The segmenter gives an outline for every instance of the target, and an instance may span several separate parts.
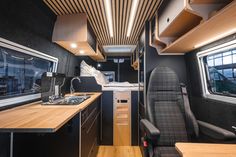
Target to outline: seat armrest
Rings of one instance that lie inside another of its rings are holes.
[[[141,130],[145,132],[147,136],[150,140],[155,141],[159,138],[160,134],[159,128],[158,130],[151,122],[150,122],[146,119],[142,119],[140,122],[140,124]]]
[[[236,135],[232,132],[219,127],[206,122],[205,122],[198,120],[199,128],[201,133],[210,137],[214,139],[221,140],[229,140],[236,139]]]

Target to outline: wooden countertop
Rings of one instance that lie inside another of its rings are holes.
[[[98,92],[94,93],[76,93],[73,95],[92,94],[91,97],[78,105],[41,105],[41,101],[29,104],[24,105],[19,107],[11,108],[13,109],[5,110],[0,112],[0,132],[51,132],[55,132],[62,126],[75,116],[77,114],[88,106],[98,98],[103,93]]]
[[[236,155],[236,144],[216,144],[198,143],[176,143],[175,146],[177,150],[181,155],[183,157],[221,157],[235,157]]]

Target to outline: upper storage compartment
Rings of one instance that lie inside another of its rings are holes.
[[[57,16],[57,19],[55,23],[53,34],[52,41],[60,45],[69,51],[76,55],[80,56],[84,55],[85,56],[95,56],[97,55],[96,50],[97,50],[97,46],[96,37],[87,19],[87,17],[85,13],[78,13],[80,14],[65,15]]]
[[[150,45],[156,48],[159,53],[185,53],[193,50],[199,47],[207,44],[225,36],[236,32],[236,11],[236,2],[231,0],[215,0],[217,1],[209,0],[179,0],[177,1],[173,0],[171,1],[163,1],[163,2],[158,12],[155,16],[150,23]]]
[[[159,15],[159,33],[160,37],[178,37],[182,35],[190,30],[194,27],[198,25],[202,19],[202,17],[192,10],[190,6],[188,5],[187,0],[173,0],[167,2],[169,3],[165,4],[164,8]]]
[[[96,46],[96,54],[90,57],[93,59],[93,60],[101,62],[105,62],[106,60],[106,56],[104,55],[104,51],[102,47],[97,43]]]

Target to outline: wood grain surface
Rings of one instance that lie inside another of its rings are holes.
[[[216,144],[198,143],[176,143],[175,146],[178,152],[184,157],[206,157],[204,156],[211,157],[231,157],[236,156],[236,144]]]
[[[98,157],[142,157],[142,156],[139,146],[99,146],[99,150],[97,156]]]
[[[101,94],[101,93],[96,92],[98,93],[89,93],[92,94],[90,98],[78,105],[44,105],[40,104],[43,102],[37,102],[29,104],[3,111],[0,112],[0,131],[3,132],[53,132],[57,131],[57,130],[71,119],[77,114],[88,106],[98,98]],[[79,95],[85,93],[76,93],[73,95]]]

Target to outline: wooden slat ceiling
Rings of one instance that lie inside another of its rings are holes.
[[[50,9],[57,15],[61,15],[79,13],[86,13],[89,21],[98,39],[98,42],[103,45],[133,45],[137,44],[138,39],[146,20],[149,20],[153,16],[159,5],[160,0],[139,0],[139,3],[134,23],[130,37],[126,37],[129,17],[131,8],[132,0],[111,0],[112,11],[113,23],[113,27],[114,37],[112,38],[110,37],[105,12],[104,0],[43,0]]]

